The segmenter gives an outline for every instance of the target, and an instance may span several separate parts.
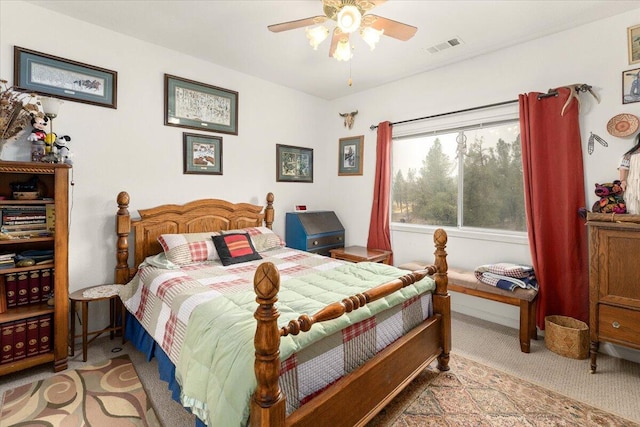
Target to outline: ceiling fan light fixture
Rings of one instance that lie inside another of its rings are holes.
[[[360,11],[356,6],[350,5],[344,5],[340,10],[337,15],[337,22],[338,26],[343,32],[347,33],[351,33],[359,28],[362,20],[362,15]]]
[[[384,29],[378,30],[371,27],[365,27],[359,32],[362,38],[369,46],[372,52],[374,50],[376,45],[379,41],[384,32]]]
[[[328,37],[329,33],[329,29],[321,25],[313,28],[306,28],[306,35],[309,40],[310,45],[312,46],[314,50],[317,50],[319,44],[320,44]]]
[[[349,61],[352,57],[351,47],[348,39],[343,39],[338,42],[335,50],[333,56],[336,60],[341,61]]]

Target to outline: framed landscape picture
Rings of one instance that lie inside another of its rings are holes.
[[[222,162],[222,137],[213,136],[188,133],[183,133],[183,138],[184,174],[204,174],[223,175]]]
[[[630,65],[640,63],[640,25],[636,25],[628,28],[628,41],[629,63]]]
[[[313,183],[313,149],[303,147],[299,147],[277,144],[276,147],[276,182],[302,182]]]
[[[338,175],[340,176],[355,175],[363,175],[363,146],[364,136],[360,136],[348,137],[339,139],[339,152]]]
[[[622,78],[623,104],[633,103],[640,102],[640,68],[630,69],[632,70],[623,71]]]
[[[165,125],[236,135],[238,134],[238,92],[165,74]]]
[[[14,45],[14,82],[17,87],[23,90],[62,99],[96,105],[111,108],[117,108],[117,72],[67,59],[19,47]]]

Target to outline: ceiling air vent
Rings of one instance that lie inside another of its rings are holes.
[[[464,43],[459,37],[455,37],[445,42],[439,43],[426,49],[429,53],[434,54],[441,51],[454,47],[455,47]]]

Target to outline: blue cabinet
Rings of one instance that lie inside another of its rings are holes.
[[[345,231],[341,223],[333,211],[311,211],[307,212],[290,212],[286,213],[286,221],[285,240],[288,247],[329,256],[329,249],[344,247]]]

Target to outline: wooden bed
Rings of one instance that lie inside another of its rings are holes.
[[[451,344],[450,302],[447,288],[446,233],[439,228],[434,234],[435,262],[423,270],[412,272],[390,282],[332,304],[312,315],[304,315],[280,329],[277,324],[278,311],[275,305],[280,285],[279,272],[273,264],[265,262],[258,266],[254,278],[257,307],[254,316],[258,322],[255,337],[255,374],[258,384],[251,403],[250,425],[254,427],[297,426],[363,426],[372,418],[437,357],[439,370],[447,371]],[[335,318],[416,282],[427,275],[433,275],[437,286],[432,296],[434,314],[359,368],[339,380],[287,417],[285,411],[285,398],[278,381],[280,367],[279,352],[280,336],[303,333],[316,323]],[[236,203],[215,199],[204,199],[181,205],[164,205],[148,209],[138,210],[139,218],[133,220],[129,211],[130,196],[122,191],[117,198],[118,210],[116,216],[117,248],[115,275],[115,282],[121,284],[128,283],[146,257],[163,252],[157,237],[166,233],[194,233],[264,226],[271,228],[274,220],[273,193],[266,194],[266,207],[245,203]],[[133,255],[130,246],[129,237],[133,237]]]

